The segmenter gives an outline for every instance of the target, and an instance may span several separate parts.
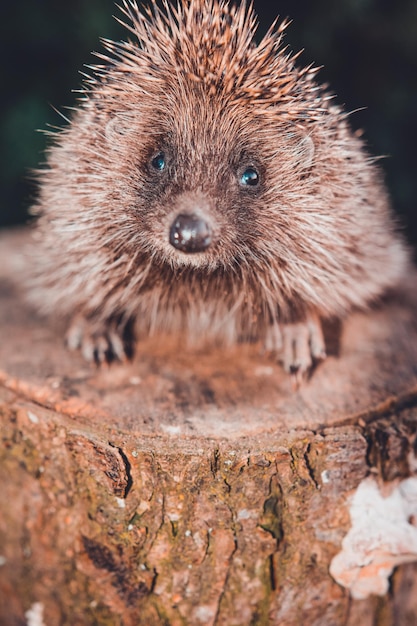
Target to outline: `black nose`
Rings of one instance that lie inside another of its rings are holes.
[[[170,244],[177,249],[187,253],[195,253],[204,251],[209,247],[212,241],[212,231],[208,223],[200,217],[194,214],[180,214],[175,219],[170,229],[169,238]]]

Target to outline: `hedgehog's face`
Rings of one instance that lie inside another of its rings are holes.
[[[119,154],[135,155],[135,173],[127,167],[129,183],[123,185],[126,190],[133,180],[132,199],[129,203],[133,215],[137,220],[142,246],[155,260],[165,262],[174,267],[186,266],[213,269],[251,261],[262,256],[262,247],[280,236],[275,202],[270,203],[279,163],[280,181],[285,181],[286,171],[293,177],[295,168],[304,169],[310,165],[313,149],[311,140],[291,130],[276,129],[276,141],[271,140],[272,133],[269,125],[263,128],[263,120],[257,120],[249,125],[245,110],[240,122],[235,110],[217,112],[205,102],[199,106],[205,115],[192,117],[192,112],[177,111],[168,119],[161,113],[153,112],[152,117],[145,125],[149,131],[145,135],[142,120],[136,132],[128,133],[123,140],[129,142],[129,148],[121,150]]]
[[[221,265],[228,265],[241,258],[244,250],[248,250],[256,234],[256,221],[253,208],[260,202],[265,190],[265,168],[256,146],[243,146],[241,141],[227,141],[207,126],[193,131],[193,137],[177,132],[161,132],[147,136],[147,145],[138,158],[136,203],[134,210],[138,217],[138,226],[142,231],[144,244],[154,259],[162,260],[175,267],[187,266],[213,269]]]

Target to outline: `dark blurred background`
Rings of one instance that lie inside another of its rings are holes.
[[[365,136],[372,153],[388,157],[381,162],[396,210],[401,217],[409,239],[417,250],[417,119],[416,112],[417,82],[417,0],[271,0],[254,0],[260,23],[259,34],[264,34],[276,15],[294,20],[287,32],[286,41],[295,52],[304,47],[304,52],[299,62],[306,65],[312,62],[323,67],[319,74],[320,81],[329,83],[339,102],[349,110],[367,107],[351,116],[352,127],[365,129]],[[0,135],[2,160],[0,190],[0,226],[24,223],[36,190],[30,179],[30,171],[44,160],[45,136],[35,130],[64,123],[53,107],[65,112],[65,106],[73,105],[77,95],[70,90],[79,88],[82,79],[79,73],[85,64],[94,63],[91,50],[101,50],[100,37],[120,39],[126,35],[111,15],[120,13],[111,0],[73,0],[67,3],[59,3],[54,0],[21,0],[3,5],[0,29],[0,44],[2,61]]]

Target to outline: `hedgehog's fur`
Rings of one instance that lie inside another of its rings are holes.
[[[122,9],[130,24],[126,26],[135,39],[124,43],[104,42],[109,56],[101,55],[106,65],[94,67],[94,78],[87,78],[81,101],[68,126],[57,134],[48,155],[48,166],[40,175],[35,273],[31,278],[31,298],[45,313],[81,319],[70,334],[70,344],[84,347],[85,355],[99,359],[122,356],[127,349],[125,327],[133,327],[135,335],[166,332],[185,334],[191,344],[207,338],[226,342],[259,339],[275,350],[280,341],[278,330],[288,324],[306,323],[316,317],[343,316],[354,307],[364,307],[398,280],[407,262],[406,249],[395,231],[385,191],[376,165],[366,154],[361,140],[349,130],[345,113],[316,82],[314,68],[298,69],[291,54],[281,45],[284,25],[271,29],[257,46],[253,41],[257,23],[252,8],[242,4],[237,8],[218,0],[190,0],[141,14],[135,1],[124,0]],[[203,252],[189,255],[169,245],[168,230],[176,214],[192,212],[204,215],[213,230],[214,242]],[[249,165],[259,171],[260,185],[243,188],[238,179]],[[151,169],[150,159],[162,150],[168,162],[163,173]],[[313,356],[323,352],[320,336],[314,324],[303,345],[313,337]],[[300,352],[285,359],[287,368],[310,363]]]

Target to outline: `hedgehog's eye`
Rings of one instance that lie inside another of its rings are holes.
[[[246,169],[242,174],[240,178],[240,184],[243,186],[255,186],[259,184],[260,177],[258,172],[255,168],[251,166]]]
[[[152,167],[157,170],[161,171],[165,169],[166,163],[165,155],[163,152],[159,152],[152,158],[151,163]]]

